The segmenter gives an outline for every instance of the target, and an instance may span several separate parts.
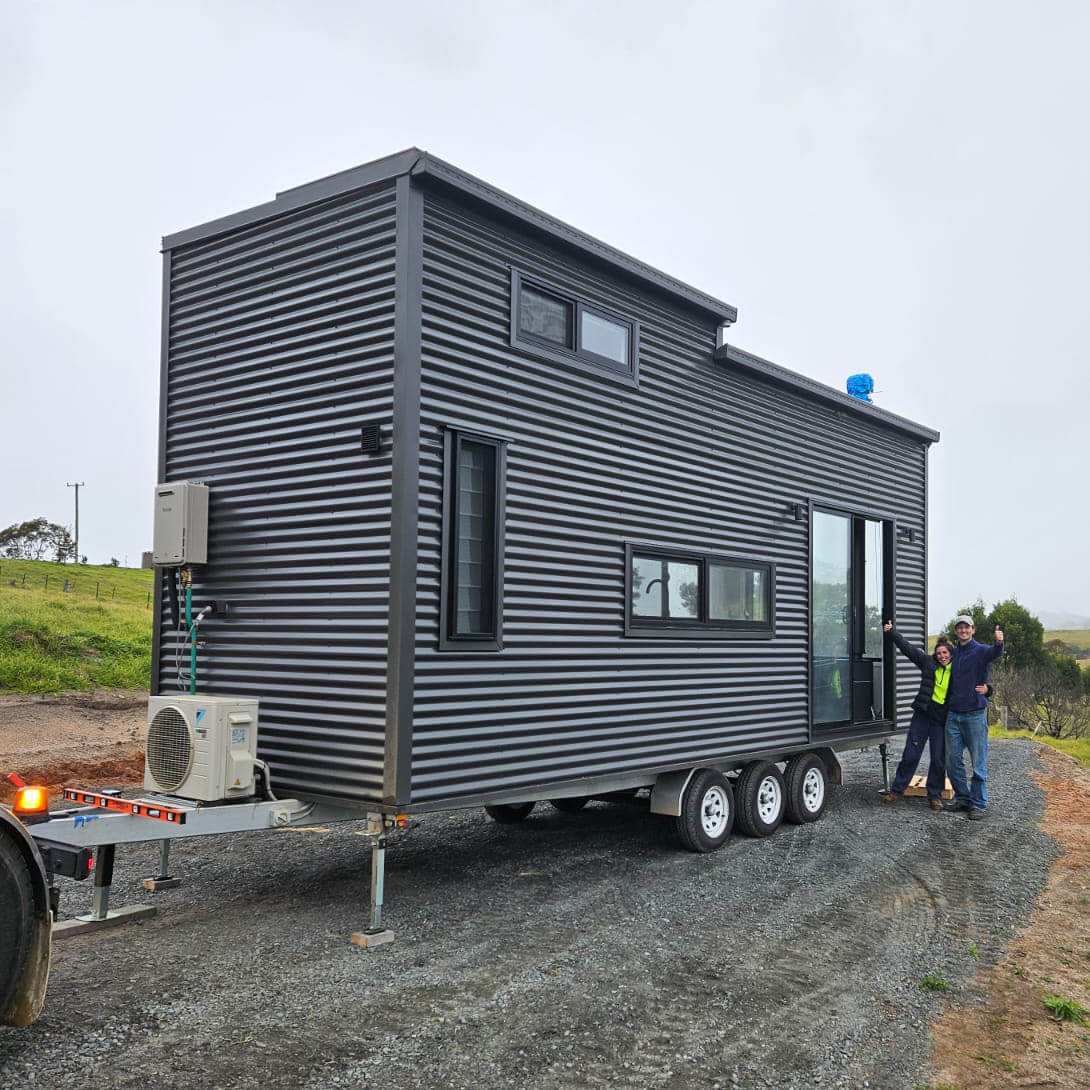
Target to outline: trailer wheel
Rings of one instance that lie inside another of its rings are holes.
[[[728,840],[734,823],[735,815],[734,797],[729,781],[720,773],[711,769],[699,769],[691,777],[682,798],[677,824],[678,835],[684,847],[693,852],[706,853],[717,850]]]
[[[777,829],[783,820],[785,807],[785,780],[776,765],[770,762],[756,761],[745,766],[736,783],[736,792],[738,811],[737,826],[749,836],[764,837],[770,835]]]
[[[34,900],[30,874],[25,859],[6,834],[0,829],[0,1018],[8,1011],[14,999],[17,986],[25,969],[30,949],[33,928]]]
[[[495,821],[502,824],[514,824],[522,821],[528,816],[535,806],[534,801],[514,804],[485,805],[485,812]]]
[[[824,811],[828,800],[826,768],[822,760],[816,753],[798,754],[788,763],[785,774],[786,796],[786,820],[796,824],[810,823],[819,819]]]
[[[566,813],[574,813],[583,809],[589,801],[589,797],[585,796],[577,796],[575,797],[567,797],[550,800],[550,804],[559,811]]]

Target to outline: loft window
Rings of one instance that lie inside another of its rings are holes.
[[[503,527],[505,445],[500,441],[449,430],[445,444],[444,532],[440,648],[448,650],[500,650],[502,646],[502,609]]]
[[[627,597],[626,633],[630,635],[740,635],[771,636],[773,632],[773,565],[766,563],[745,561],[705,554],[647,549],[630,545],[626,547]]]
[[[638,376],[639,323],[585,302],[571,293],[524,278],[517,270],[512,270],[512,344],[559,361],[572,363],[590,369],[611,371],[635,380]]]

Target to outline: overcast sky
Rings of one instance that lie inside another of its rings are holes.
[[[94,562],[138,560],[150,543],[156,443],[162,235],[271,199],[278,191],[415,144],[740,309],[730,342],[839,389],[853,371],[875,376],[877,404],[942,432],[930,458],[930,630],[978,595],[988,604],[1014,594],[1032,610],[1090,614],[1090,503],[1087,498],[1090,313],[1090,5],[1082,2],[761,2],[457,3],[240,0],[170,3],[0,0],[0,408],[4,447],[0,470],[0,527],[38,515],[71,524],[74,480],[87,482],[81,494],[80,549]]]

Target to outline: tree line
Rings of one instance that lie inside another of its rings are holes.
[[[1013,598],[996,604],[989,612],[981,600],[958,611],[972,617],[976,629],[975,638],[981,642],[992,643],[996,624],[1003,630],[1006,644],[1004,654],[993,667],[991,680],[995,690],[993,705],[1008,707],[1008,728],[1041,731],[1055,738],[1080,738],[1090,727],[1090,670],[1081,669],[1075,655],[1083,652],[1082,648],[1069,647],[1059,640],[1044,641],[1043,623]],[[945,630],[952,632],[954,623],[951,619]]]
[[[19,523],[15,523],[0,531],[0,556],[15,559],[38,560],[51,560],[58,563],[68,563],[76,560],[76,544],[71,533],[66,527],[50,522],[43,516]],[[107,566],[120,567],[120,560],[112,557]],[[79,556],[79,564],[88,564],[87,556]]]

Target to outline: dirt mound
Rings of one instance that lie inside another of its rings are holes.
[[[139,785],[143,777],[143,743],[146,719],[147,693],[121,690],[63,694],[59,696],[0,695],[0,802],[11,802],[15,788],[5,780],[9,771],[17,774],[25,781],[49,787],[54,804],[60,800],[60,790],[64,785],[90,788]]]
[[[50,793],[51,808],[57,808],[62,802],[62,788],[67,787],[94,789],[113,787],[137,786],[143,784],[144,764],[143,750],[124,756],[105,760],[65,761],[39,766],[21,767],[18,773],[26,783],[46,787]],[[4,778],[0,783],[0,804],[13,802],[16,787]]]

